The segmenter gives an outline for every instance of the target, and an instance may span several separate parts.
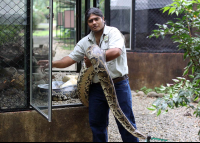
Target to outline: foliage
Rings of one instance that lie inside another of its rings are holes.
[[[172,85],[168,84],[166,85],[168,86],[162,86],[158,89],[164,93],[165,93],[164,97],[162,98],[157,99],[152,105],[153,106],[147,109],[154,111],[158,110],[157,111],[157,115],[160,115],[162,110],[165,110],[165,112],[168,112],[168,108],[175,109],[173,108],[184,107],[188,107],[194,109],[194,114],[196,114],[196,117],[200,116],[200,103],[195,107],[192,105],[190,103],[198,100],[200,92],[199,88],[196,88],[196,85],[200,83],[192,82],[182,77],[177,77],[177,79],[173,79],[173,81],[176,83]],[[183,84],[184,82],[184,86]]]
[[[20,36],[22,36],[21,33],[23,33],[22,29],[23,29],[22,25],[0,25],[0,48],[3,45],[5,45],[9,43],[18,43],[22,37]]]
[[[152,89],[150,89],[145,86],[141,88],[140,91],[143,91],[146,95],[150,92],[155,91]]]
[[[173,3],[161,9],[164,13],[168,11],[168,14],[175,14],[181,18],[176,18],[176,23],[171,20],[166,23],[162,25],[157,23],[158,29],[153,30],[153,34],[150,35],[149,38],[154,37],[160,37],[165,38],[166,35],[170,35],[174,43],[178,43],[178,49],[184,49],[185,53],[184,54],[184,60],[188,59],[189,61],[188,65],[184,69],[183,77],[177,77],[177,79],[173,79],[174,83],[175,84],[171,85],[163,86],[159,89],[166,93],[164,97],[157,100],[151,105],[153,106],[147,109],[157,112],[157,115],[160,115],[162,111],[168,112],[168,109],[171,108],[172,109],[180,107],[186,107],[194,109],[194,114],[196,117],[200,117],[200,103],[195,107],[191,105],[191,101],[198,100],[200,93],[200,45],[200,34],[199,36],[200,28],[200,0],[173,0]]]
[[[47,1],[33,1],[33,30],[36,30],[38,28],[38,24],[41,23],[45,23],[47,22],[47,18],[49,14],[49,9],[47,9],[47,6],[49,6],[49,1],[45,0]],[[57,3],[55,2],[53,2],[53,9],[54,13],[56,11]],[[56,16],[58,15],[54,15],[55,20],[56,18]]]
[[[45,21],[46,19],[45,15],[41,12],[39,11],[35,12],[33,12],[33,30],[37,30],[38,26],[38,24]]]
[[[162,93],[166,94],[168,90],[166,88],[165,92],[164,90],[162,90],[164,86],[162,84],[161,87],[156,87],[153,89],[145,87],[147,86],[142,87],[139,91],[138,89],[137,92],[142,91],[147,95],[150,91],[151,92]],[[168,85],[169,85],[169,84],[168,83]]]
[[[99,8],[100,8],[103,14],[105,14],[105,0],[100,0],[99,4]]]
[[[70,38],[71,33],[72,33],[70,29],[61,28],[63,29],[61,29],[62,33],[62,36],[60,37],[65,38]]]

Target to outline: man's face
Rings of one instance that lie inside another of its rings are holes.
[[[92,14],[91,14],[87,22],[90,29],[94,32],[98,32],[102,30],[104,26],[104,18],[102,18],[99,16]]]

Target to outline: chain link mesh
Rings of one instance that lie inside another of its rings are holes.
[[[24,69],[25,65],[25,43],[27,16],[27,4],[26,0],[0,0],[0,56],[0,110],[5,110],[13,109],[26,108],[27,104],[27,96],[25,93],[25,73]]]
[[[175,20],[173,19],[178,17],[174,14],[175,15],[168,15],[168,13],[162,13],[161,8],[165,7],[165,6],[170,4],[174,1],[170,0],[136,0],[135,3],[135,40],[134,51],[139,52],[148,52],[157,53],[155,52],[162,53],[167,52],[171,53],[184,52],[179,50],[178,51],[177,45],[173,43],[172,38],[171,40],[171,35],[167,35],[164,40],[160,37],[159,39],[154,38],[149,39],[146,37],[151,35],[153,30],[158,29],[158,25],[157,27],[156,24],[163,24],[170,20],[174,21]]]
[[[125,37],[126,41],[126,48],[134,50],[136,52],[144,52],[161,53],[168,52],[172,53],[183,52],[178,50],[177,44],[174,44],[171,38],[171,35],[167,35],[164,40],[161,38],[154,38],[154,37],[150,39],[146,37],[151,35],[153,30],[158,29],[158,25],[157,27],[156,24],[163,24],[170,20],[174,21],[174,18],[179,18],[175,15],[177,14],[172,15],[168,15],[168,13],[163,13],[160,9],[172,3],[172,0],[135,0],[135,3],[134,1],[130,0],[111,0],[110,23],[110,25],[118,28]],[[134,2],[134,6],[132,11],[131,8],[133,2]],[[134,40],[130,40],[132,39],[130,31],[132,31],[132,35]],[[131,28],[133,22],[134,22],[134,26]]]
[[[125,39],[126,48],[130,48],[131,47],[130,42],[131,41],[130,38],[131,32],[130,34],[131,28],[131,12],[132,0],[111,0],[110,13],[110,25],[119,29],[122,34],[124,35]]]

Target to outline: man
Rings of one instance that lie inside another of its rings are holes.
[[[102,49],[106,51],[106,60],[110,75],[113,80],[115,86],[116,92],[120,107],[126,116],[136,129],[135,119],[132,110],[132,99],[131,92],[127,75],[128,74],[128,70],[126,52],[124,41],[125,40],[123,36],[117,28],[106,26],[102,12],[97,8],[90,8],[86,13],[86,18],[88,26],[91,30],[90,34],[85,37],[81,40],[78,43],[75,47],[73,52],[68,55],[60,60],[52,62],[52,66],[56,68],[65,68],[71,65],[84,59],[86,66],[88,67],[92,66],[90,61],[85,55],[87,48],[94,44],[98,45]],[[107,130],[109,118],[109,107],[101,86],[97,75],[95,75],[92,82],[90,89],[89,98],[89,118],[90,126],[92,130],[93,134],[93,142],[108,142]],[[116,120],[123,142],[139,142],[139,139],[130,134],[120,123]],[[48,65],[48,63],[44,61],[39,61],[39,65],[44,65],[44,67]]]

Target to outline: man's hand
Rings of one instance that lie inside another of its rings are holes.
[[[92,64],[89,59],[85,56],[84,59],[85,64],[88,69],[91,65],[92,67]]]
[[[41,60],[36,63],[40,66],[42,72],[44,72],[45,69],[49,67],[49,61],[47,60]]]

